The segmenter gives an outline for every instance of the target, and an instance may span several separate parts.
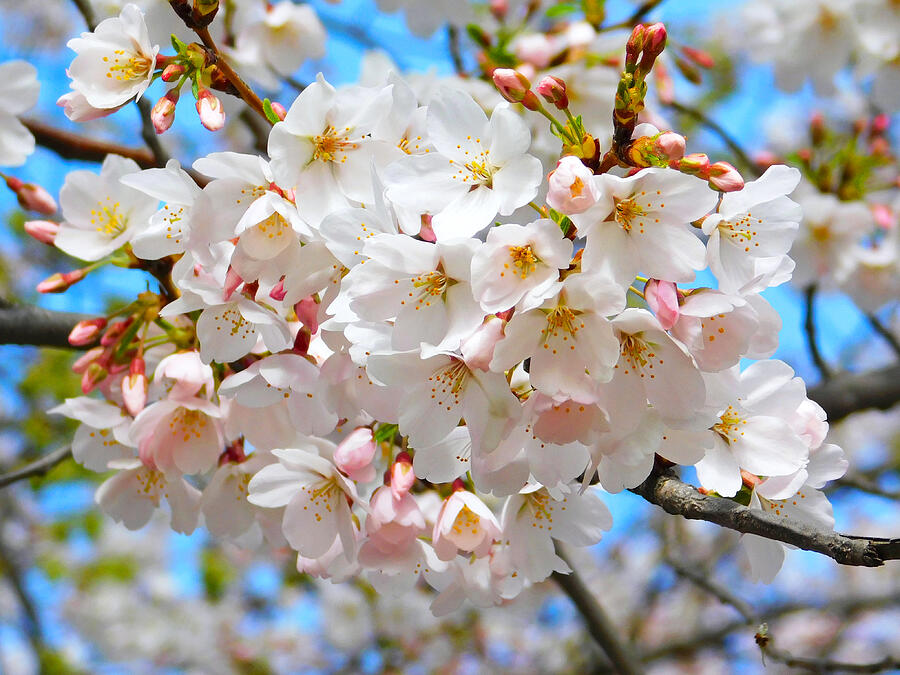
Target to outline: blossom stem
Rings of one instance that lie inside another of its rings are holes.
[[[207,28],[196,28],[195,32],[207,48],[212,51],[216,58],[216,65],[238,92],[241,98],[262,117],[268,121],[261,99],[237,73],[222,55]]]

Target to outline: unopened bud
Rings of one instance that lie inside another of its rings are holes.
[[[59,230],[59,224],[55,222],[43,220],[25,221],[24,226],[25,232],[35,239],[47,245],[54,245],[56,236]]]
[[[698,85],[702,84],[703,78],[702,74],[698,68],[693,62],[674,54],[673,59],[675,64],[678,69],[685,78],[687,80],[693,84]]]
[[[108,375],[108,371],[98,363],[94,362],[89,365],[83,373],[81,383],[81,389],[84,394],[88,394]]]
[[[667,38],[667,32],[664,24],[657,22],[646,27],[644,34],[642,65],[643,67],[643,61],[649,57],[651,61],[656,59],[662,52],[666,46]]]
[[[277,102],[271,102],[270,104],[272,109],[275,113],[279,120],[284,120],[287,114],[286,108],[281,104]]]
[[[504,321],[496,316],[488,316],[480,327],[461,343],[460,350],[466,365],[471,369],[477,369],[488,371],[494,352],[495,346],[503,336]]]
[[[685,137],[675,132],[668,131],[662,133],[656,139],[656,144],[662,156],[670,160],[682,159],[686,148],[686,141]]]
[[[811,142],[813,146],[818,146],[825,140],[826,130],[824,115],[820,112],[817,112],[811,117],[809,131]]]
[[[353,480],[364,482],[371,481],[375,476],[375,469],[373,465],[373,459],[376,451],[376,447],[371,429],[367,427],[359,427],[349,434],[336,448],[333,455],[334,462],[340,470]]]
[[[284,286],[284,278],[282,278],[273,286],[269,293],[269,297],[277,301],[283,301],[287,294],[286,288],[285,290]]]
[[[105,347],[112,345],[119,341],[119,340],[134,320],[133,316],[128,318],[128,319],[110,324],[101,339],[100,344]]]
[[[715,61],[709,53],[703,50],[688,46],[683,46],[681,49],[682,54],[689,59],[702,68],[709,69],[715,67]]]
[[[390,484],[392,495],[397,500],[401,499],[412,487],[415,483],[416,477],[413,470],[412,459],[409,454],[405,452],[401,452],[397,456],[394,463],[391,468],[391,477]]]
[[[217,131],[223,128],[225,123],[225,113],[220,100],[208,89],[203,89],[199,91],[196,107],[200,120],[204,127],[211,131]]]
[[[84,320],[77,323],[70,333],[68,337],[69,344],[73,346],[85,346],[96,341],[100,333],[107,326],[107,320],[101,317],[96,319]]]
[[[86,277],[87,273],[87,269],[80,269],[65,273],[56,273],[41,282],[37,285],[36,290],[41,293],[60,293],[65,291],[73,285]]]
[[[123,378],[121,385],[124,405],[128,413],[135,416],[144,409],[147,400],[148,382],[145,372],[145,366],[144,359],[140,357],[136,357],[131,362],[129,369],[129,374]]]
[[[102,357],[105,351],[104,347],[94,347],[86,352],[75,361],[72,366],[72,371],[76,373],[84,373],[87,368],[93,363]]]
[[[509,5],[508,0],[489,0],[489,9],[493,17],[498,21],[503,21],[509,9]]]
[[[669,165],[685,173],[702,177],[706,177],[710,164],[708,156],[701,153],[691,153],[678,160],[673,160]]]
[[[731,164],[721,161],[710,165],[708,173],[708,179],[711,186],[724,192],[731,192],[741,190],[744,186],[744,180],[736,169]]]
[[[530,91],[531,84],[525,76],[515,70],[507,68],[498,68],[493,71],[492,78],[495,85],[503,97],[510,102],[521,103]]]
[[[679,296],[676,284],[669,281],[662,281],[651,279],[645,284],[644,293],[646,302],[653,311],[663,329],[668,331],[678,320],[680,315],[679,302]]]
[[[223,292],[223,300],[227,302],[235,291],[243,282],[243,280],[230,264],[226,271]]]
[[[298,320],[314,334],[318,329],[319,324],[318,313],[320,306],[315,297],[311,295],[298,301],[294,306],[294,310]]]
[[[557,109],[562,110],[568,108],[569,104],[567,93],[567,89],[565,81],[555,76],[545,76],[538,84],[536,88],[537,93],[541,96],[549,103],[553,104]]]
[[[171,82],[180,78],[187,70],[185,65],[177,63],[171,63],[165,67],[161,75],[161,79],[165,82]]]
[[[19,179],[11,176],[5,176],[5,181],[7,185],[16,195],[18,203],[23,209],[39,213],[45,215],[52,215],[58,210],[58,206],[52,196],[42,187],[38,185],[29,183],[25,183]]]
[[[151,119],[156,133],[161,134],[168,130],[174,121],[176,105],[179,97],[179,89],[173,88],[157,101],[151,112]]]
[[[891,118],[888,114],[879,114],[872,119],[870,130],[873,135],[880,135],[885,133],[890,126]]]

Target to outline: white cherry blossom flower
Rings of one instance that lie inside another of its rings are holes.
[[[570,216],[586,239],[582,265],[585,272],[597,272],[623,284],[629,284],[639,272],[656,279],[678,282],[692,282],[696,271],[704,268],[705,249],[702,243],[690,230],[689,223],[708,214],[716,206],[717,196],[701,179],[671,169],[649,168],[625,179],[605,173],[594,177],[594,190],[598,200],[590,209]]]
[[[308,5],[299,5],[286,0],[282,0],[265,8],[239,32],[236,42],[237,49],[243,53],[245,57],[266,63],[281,75],[290,75],[296,71],[305,60],[321,58],[325,53],[326,32],[314,9]]]
[[[491,510],[473,493],[461,489],[455,491],[444,502],[435,523],[432,535],[432,544],[439,559],[449,561],[456,557],[458,552],[471,553],[478,557],[484,557],[490,550],[494,541],[501,538],[501,528]]]
[[[14,60],[0,63],[0,166],[20,166],[35,149],[35,140],[26,127],[16,118],[22,114],[37,103],[40,87],[36,67],[24,61]]]
[[[120,407],[106,401],[87,397],[68,398],[64,403],[48,410],[49,414],[62,414],[81,423],[75,433],[72,443],[72,453],[75,460],[91,471],[105,472],[110,461],[134,457],[134,448],[129,436],[132,418],[124,413]]]
[[[120,178],[140,171],[139,166],[132,160],[110,154],[103,162],[99,176],[90,170],[77,170],[69,173],[60,192],[60,202],[64,220],[61,224],[55,240],[55,245],[65,252],[80,259],[94,261],[108,255],[127,243],[138,233],[146,229],[158,205],[158,199],[121,183]]]
[[[485,312],[503,311],[511,308],[521,301],[528,307],[539,305],[544,299],[554,294],[558,286],[559,270],[567,268],[570,264],[573,247],[572,242],[564,237],[559,227],[550,219],[540,219],[525,226],[507,224],[492,228],[488,233],[485,244],[478,249],[472,259],[472,290]]]
[[[77,54],[67,71],[72,80],[72,88],[84,96],[88,104],[95,108],[115,108],[134,98],[139,99],[152,80],[159,47],[151,43],[147,27],[141,10],[135,4],[128,4],[122,10],[119,16],[106,19],[99,24],[93,32],[82,33],[81,37],[70,40],[66,45]]]
[[[431,225],[439,241],[471,236],[486,227],[497,214],[508,215],[534,198],[541,179],[540,160],[527,154],[531,135],[519,116],[504,104],[497,107],[489,120],[480,106],[467,94],[451,89],[442,89],[429,101],[427,117],[428,138],[437,151],[402,158],[386,170],[387,195],[390,200],[404,207],[434,214]]]

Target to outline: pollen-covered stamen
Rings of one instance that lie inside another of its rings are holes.
[[[630,232],[634,224],[635,220],[645,215],[644,209],[632,197],[625,199],[614,198],[614,207],[613,218],[626,232]]]
[[[170,432],[174,439],[177,439],[183,442],[188,442],[192,436],[195,438],[200,438],[207,423],[207,416],[203,413],[199,411],[180,408],[171,416],[169,423]]]
[[[722,324],[721,320],[726,318],[724,314],[719,314],[717,315],[708,317],[706,320],[701,320],[701,330],[706,339],[710,342],[715,342],[717,335],[724,335],[727,331],[726,325],[714,325],[717,319],[719,319],[719,323]]]
[[[580,177],[576,176],[571,184],[569,188],[570,192],[572,198],[580,197],[584,189],[585,185]]]
[[[110,64],[106,74],[107,78],[122,81],[141,80],[146,78],[153,64],[152,60],[140,54],[133,53],[126,58],[127,51],[120,49],[113,51],[112,62],[108,56],[103,57],[103,61]]]
[[[465,505],[458,513],[451,527],[451,539],[460,549],[467,550],[473,550],[481,541],[484,535],[480,517]]]
[[[343,132],[338,132],[333,126],[329,125],[325,129],[322,134],[313,137],[314,148],[313,160],[319,160],[327,162],[337,162],[344,163],[347,158],[346,151],[357,149],[359,144],[351,139],[352,127],[345,127]]]
[[[759,247],[759,243],[753,240],[757,237],[758,232],[755,228],[763,222],[762,219],[754,218],[752,213],[747,213],[734,222],[728,221],[722,221],[719,226],[722,236],[728,237],[734,244],[744,247],[745,252],[749,252],[751,247]]]
[[[418,296],[415,301],[417,310],[422,305],[431,306],[432,301],[439,299],[445,300],[445,294],[448,288],[456,283],[455,280],[448,278],[440,266],[437,270],[412,277],[411,281],[413,288],[418,290]],[[410,292],[410,296],[414,296],[414,292]]]
[[[160,498],[166,485],[165,479],[162,473],[144,466],[135,472],[135,481],[137,484],[137,493],[139,497],[150,499],[157,507],[159,504]]]
[[[268,239],[281,238],[292,229],[287,220],[279,212],[274,212],[256,226],[261,233],[265,235]]]
[[[236,203],[240,204],[244,201],[252,202],[266,193],[270,188],[267,186],[259,185],[257,186],[247,187],[240,190],[240,197],[236,199]]]
[[[742,426],[747,424],[747,420],[741,417],[740,413],[734,406],[730,405],[719,415],[719,421],[713,426],[713,430],[717,433],[728,443],[736,442],[744,433],[741,429]]]
[[[180,244],[183,232],[180,223],[183,221],[184,207],[174,207],[168,204],[163,207],[164,214],[163,217],[169,224],[166,229],[166,239],[174,239],[176,244]]]
[[[427,380],[431,385],[431,397],[438,406],[446,407],[448,411],[461,403],[461,397],[464,393],[471,373],[469,369],[462,360],[453,358],[451,362],[433,373]]]
[[[584,322],[579,317],[581,312],[561,303],[552,309],[541,310],[546,313],[546,325],[541,332],[543,349],[551,349],[551,343],[561,336],[561,341],[569,344],[569,349],[574,350],[578,331],[585,328]],[[556,355],[559,345],[555,343],[552,352]]]
[[[620,336],[620,362],[614,367],[619,370],[621,365],[626,375],[632,372],[637,373],[643,378],[655,379],[656,375],[654,371],[655,366],[664,364],[664,360],[658,357],[655,346],[642,338],[641,333],[636,334],[628,334]]]
[[[481,184],[492,188],[492,183],[493,173],[492,168],[487,161],[471,161],[464,165],[471,175],[463,179],[469,178],[476,184]]]
[[[221,314],[218,314],[214,317],[217,331],[221,331],[224,324],[231,336],[238,336],[246,339],[250,337],[253,331],[253,327],[251,323],[245,320],[236,307],[232,306],[226,306],[221,310]],[[227,325],[230,324],[230,329]]]
[[[91,224],[96,227],[96,231],[112,239],[120,235],[126,230],[128,222],[127,215],[119,213],[120,202],[112,202],[112,197],[106,197],[104,201],[99,201],[96,209],[91,210]]]
[[[313,515],[317,522],[321,521],[325,513],[332,513],[343,491],[334,478],[330,478],[311,485],[303,485],[300,491],[308,493],[308,504],[303,506],[304,511],[311,509],[313,510]]]
[[[536,529],[541,529],[552,530],[553,516],[552,510],[550,507],[550,497],[548,493],[542,490],[528,494],[523,505],[523,509],[527,507],[531,513],[532,527]]]
[[[514,276],[520,276],[523,280],[535,271],[540,260],[535,253],[530,244],[522,246],[512,246],[508,247],[510,256],[514,268],[512,272]],[[509,262],[504,265],[505,270],[509,268]]]

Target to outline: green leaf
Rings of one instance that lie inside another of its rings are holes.
[[[393,439],[398,430],[398,424],[381,424],[375,432],[374,435],[374,440],[379,443],[385,441]]]
[[[279,117],[273,108],[270,99],[266,98],[263,101],[263,109],[266,116],[269,121],[273,124],[275,124],[281,121]]]
[[[546,18],[552,18],[561,17],[575,12],[579,9],[575,4],[562,3],[553,6],[548,9],[545,14]]]
[[[183,54],[187,48],[187,44],[180,40],[175,34],[171,34],[171,43],[173,47],[178,54]]]

